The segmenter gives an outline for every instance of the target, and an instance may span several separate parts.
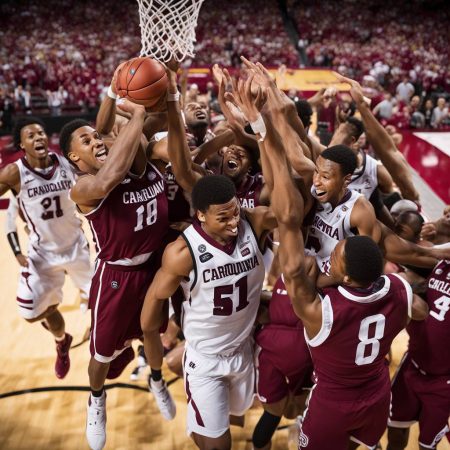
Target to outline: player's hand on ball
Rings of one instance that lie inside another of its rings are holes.
[[[27,268],[29,267],[29,263],[28,262],[27,257],[20,253],[16,255],[16,259],[20,265],[21,267],[25,267]]]
[[[119,98],[121,99],[117,100],[116,105],[121,111],[128,113],[132,115],[138,114],[140,113],[145,114],[145,107],[142,105],[137,104],[123,98]]]

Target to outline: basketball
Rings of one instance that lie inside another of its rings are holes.
[[[163,65],[157,61],[149,57],[137,57],[129,60],[118,71],[116,82],[116,92],[120,97],[129,99],[131,101],[149,107],[154,106],[165,92],[166,92],[168,81],[165,69]]]

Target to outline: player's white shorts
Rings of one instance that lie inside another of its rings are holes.
[[[249,339],[233,356],[226,357],[217,355],[213,357],[206,356],[195,352],[187,343],[184,358],[184,372],[185,388],[188,402],[187,423],[187,432],[189,436],[193,432],[206,437],[217,438],[224,434],[229,428],[229,415],[241,416],[252,404],[254,395],[255,375],[253,356],[253,341]]]
[[[26,319],[33,319],[45,312],[48,307],[62,303],[62,287],[64,283],[66,273],[71,277],[76,287],[82,292],[82,296],[88,297],[92,275],[88,244],[85,235],[80,233],[80,238],[73,247],[63,253],[46,252],[29,247],[28,256],[29,268],[22,267],[19,279],[17,294],[17,303],[20,315]]]

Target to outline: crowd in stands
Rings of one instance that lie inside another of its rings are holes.
[[[309,56],[309,65],[329,67],[362,82],[366,95],[370,97],[380,119],[397,127],[440,128],[449,123],[448,106],[450,87],[450,65],[448,43],[448,13],[445,8],[423,9],[417,1],[383,2],[372,0],[362,5],[352,0],[317,2],[310,0],[287,1],[288,12],[297,24],[301,45]],[[0,6],[0,128],[11,129],[13,114],[36,113],[58,115],[72,111],[76,113],[90,111],[98,106],[110,81],[110,75],[119,62],[138,54],[141,47],[138,10],[135,0],[112,1],[107,8],[93,2],[23,0],[2,2]],[[197,29],[196,57],[185,62],[185,66],[211,66],[213,62],[225,66],[239,68],[239,56],[244,55],[268,66],[299,68],[299,55],[285,31],[278,1],[257,0],[250,2],[231,0],[226,2],[206,1],[201,8]]]

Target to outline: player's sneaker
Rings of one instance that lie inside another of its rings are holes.
[[[87,408],[86,436],[89,446],[92,450],[101,450],[104,448],[106,441],[106,394],[104,391],[101,397],[95,397],[91,394],[88,401]]]
[[[63,341],[57,343],[56,348],[57,352],[57,356],[55,364],[55,373],[58,379],[62,379],[66,376],[70,368],[70,361],[69,352],[70,348],[73,338],[69,333],[65,333],[65,337]]]
[[[143,345],[139,345],[138,348],[138,352],[137,365],[130,375],[130,380],[135,381],[139,380],[140,374],[144,371],[147,366],[147,361],[145,356],[144,347]]]
[[[167,420],[171,420],[175,417],[176,413],[176,406],[164,380],[154,381],[150,375],[149,380],[149,386],[150,392],[152,392],[159,409],[163,417]]]

